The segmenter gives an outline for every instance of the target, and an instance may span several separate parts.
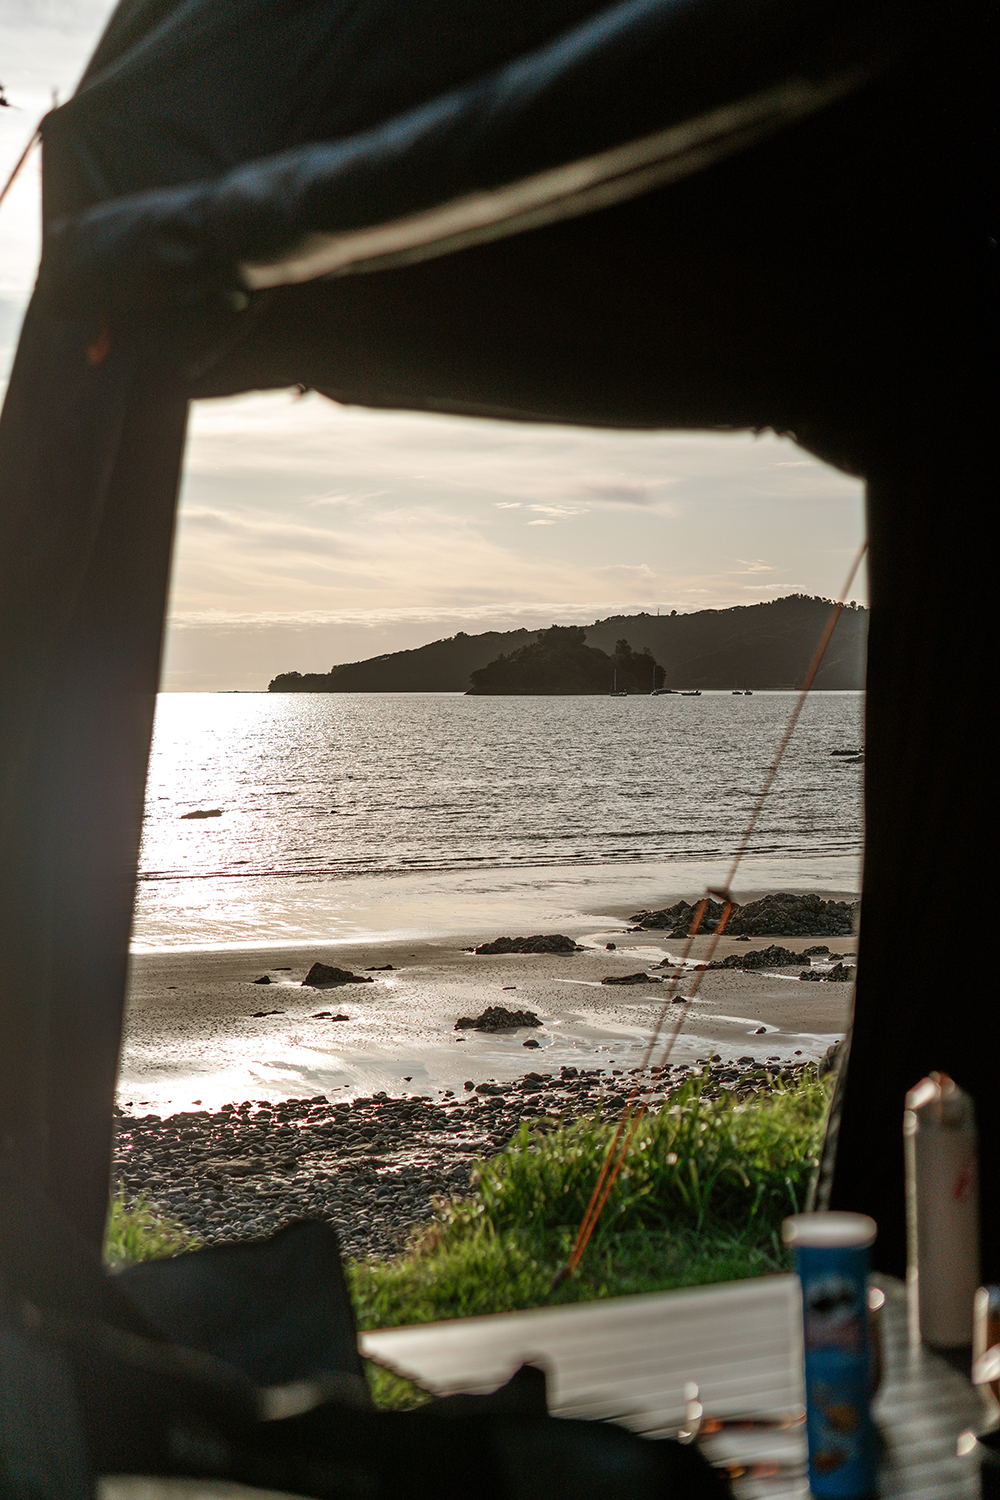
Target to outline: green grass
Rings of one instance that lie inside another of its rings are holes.
[[[702,1099],[700,1079],[692,1080],[665,1110],[644,1120],[576,1276],[551,1291],[552,1276],[566,1260],[614,1127],[588,1120],[543,1134],[524,1126],[509,1147],[480,1166],[476,1191],[469,1199],[441,1206],[439,1220],[396,1259],[359,1261],[348,1269],[360,1327],[381,1327],[737,1279],[783,1269],[780,1220],[802,1208],[814,1169],[828,1102],[827,1088],[813,1079],[740,1104],[728,1095],[714,1102]]]
[[[126,1203],[123,1189],[119,1190],[111,1199],[105,1231],[104,1261],[111,1268],[121,1268],[142,1261],[167,1258],[198,1247],[200,1243],[198,1238],[168,1218],[161,1215],[152,1207],[145,1195],[131,1203]]]

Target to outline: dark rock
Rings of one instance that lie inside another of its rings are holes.
[[[606,944],[606,951],[616,951],[617,946],[614,942],[610,942]]]
[[[578,951],[578,946],[573,939],[561,934],[539,935],[514,938],[503,936],[493,941],[482,944],[472,949],[474,953],[482,955],[493,955],[513,953],[570,953]]]
[[[655,911],[641,911],[628,920],[647,930],[667,930],[671,937],[688,936],[696,906],[682,900],[671,907]],[[723,903],[709,899],[698,933],[713,933],[723,910]]]
[[[315,962],[310,969],[302,982],[302,986],[315,987],[327,987],[357,983],[375,983],[369,978],[337,967]]]
[[[211,809],[207,810],[197,810],[181,815],[182,820],[186,820],[210,818],[222,816],[222,809]]]
[[[767,936],[771,935],[828,937],[851,935],[859,903],[822,900],[818,895],[798,895],[778,893],[736,908],[726,929],[729,935]]]
[[[831,951],[827,945],[815,945],[803,950],[803,956],[807,957],[828,955]]]
[[[819,982],[852,982],[856,975],[855,969],[839,962],[826,972],[813,968],[807,971],[803,971],[799,976],[800,980]]]
[[[760,1026],[754,1030],[753,1035],[765,1035],[767,1028],[764,1026]]]
[[[310,1019],[326,1019],[334,1021],[346,1021],[350,1018],[345,1014],[335,1014],[328,1011],[313,1014]]]
[[[841,1040],[829,1046],[818,1066],[818,1071],[821,1077],[838,1068],[846,1055],[845,1041]]]
[[[818,896],[778,893],[733,909],[725,930],[728,936],[843,936],[852,933],[858,903],[827,901]],[[695,906],[681,900],[671,908],[641,912],[629,919],[649,930],[667,930],[670,936],[677,938],[689,935]],[[723,910],[722,902],[709,900],[699,931],[704,934],[714,932]]]
[[[269,985],[271,981],[268,975],[263,975],[254,980],[253,983],[259,985]]]
[[[663,981],[658,977],[647,975],[644,971],[622,976],[606,976],[601,981],[602,985],[626,985],[649,984],[659,984]]]
[[[836,749],[830,751],[830,755],[836,757],[858,757],[863,753],[858,749]]]
[[[535,1038],[527,1038],[522,1044],[523,1047],[528,1048],[535,1049],[540,1047],[540,1043]]]
[[[777,945],[772,945],[766,948],[738,954],[732,954],[721,960],[714,960],[707,967],[711,969],[725,969],[754,970],[769,967],[778,967],[799,964],[803,955]]]
[[[269,1011],[263,1011],[252,1013],[252,1018],[262,1018],[274,1015],[282,1015],[287,1013],[282,1010],[271,1010]]]
[[[488,1006],[478,1018],[460,1018],[455,1024],[455,1029],[473,1029],[490,1032],[528,1027],[537,1027],[543,1025],[535,1013],[526,1010],[512,1011],[502,1006]]]
[[[370,966],[366,972],[373,972],[394,971],[394,966],[390,963],[379,966]]]

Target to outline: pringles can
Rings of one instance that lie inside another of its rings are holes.
[[[877,1495],[877,1442],[870,1409],[873,1387],[873,1355],[868,1306],[869,1249],[876,1236],[876,1223],[868,1216],[849,1213],[831,1212],[796,1215],[783,1222],[783,1238],[793,1251],[802,1294],[806,1409],[810,1491],[819,1500],[866,1500]]]

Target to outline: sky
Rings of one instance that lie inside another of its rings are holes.
[[[313,671],[464,632],[586,622],[613,614],[728,607],[797,592],[837,597],[864,533],[863,486],[771,433],[627,433],[365,410],[281,391],[195,404],[192,413],[174,558],[162,684],[169,691],[263,690],[278,671]],[[112,7],[107,0],[0,0],[0,78],[12,107],[0,110],[0,186],[54,96],[69,97]],[[0,209],[0,390],[6,378],[38,259],[39,163],[36,151]],[[863,578],[852,597],[865,601]]]

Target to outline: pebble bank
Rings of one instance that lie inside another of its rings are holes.
[[[543,1128],[593,1115],[599,1106],[603,1119],[617,1119],[636,1085],[636,1070],[566,1068],[555,1074],[529,1072],[515,1083],[467,1083],[463,1092],[445,1091],[436,1097],[390,1097],[384,1093],[333,1104],[323,1096],[225,1105],[220,1110],[179,1113],[167,1117],[118,1115],[113,1174],[128,1204],[144,1194],[155,1208],[211,1244],[266,1236],[292,1220],[319,1217],[335,1223],[348,1256],[387,1255],[401,1248],[413,1228],[431,1220],[443,1201],[469,1192],[476,1162],[506,1147],[523,1120]],[[708,1099],[730,1092],[743,1099],[814,1072],[816,1064],[775,1056],[762,1063],[748,1056],[727,1062],[716,1053],[692,1067],[681,1063],[653,1075],[653,1108],[663,1107],[688,1077],[701,1074]]]

